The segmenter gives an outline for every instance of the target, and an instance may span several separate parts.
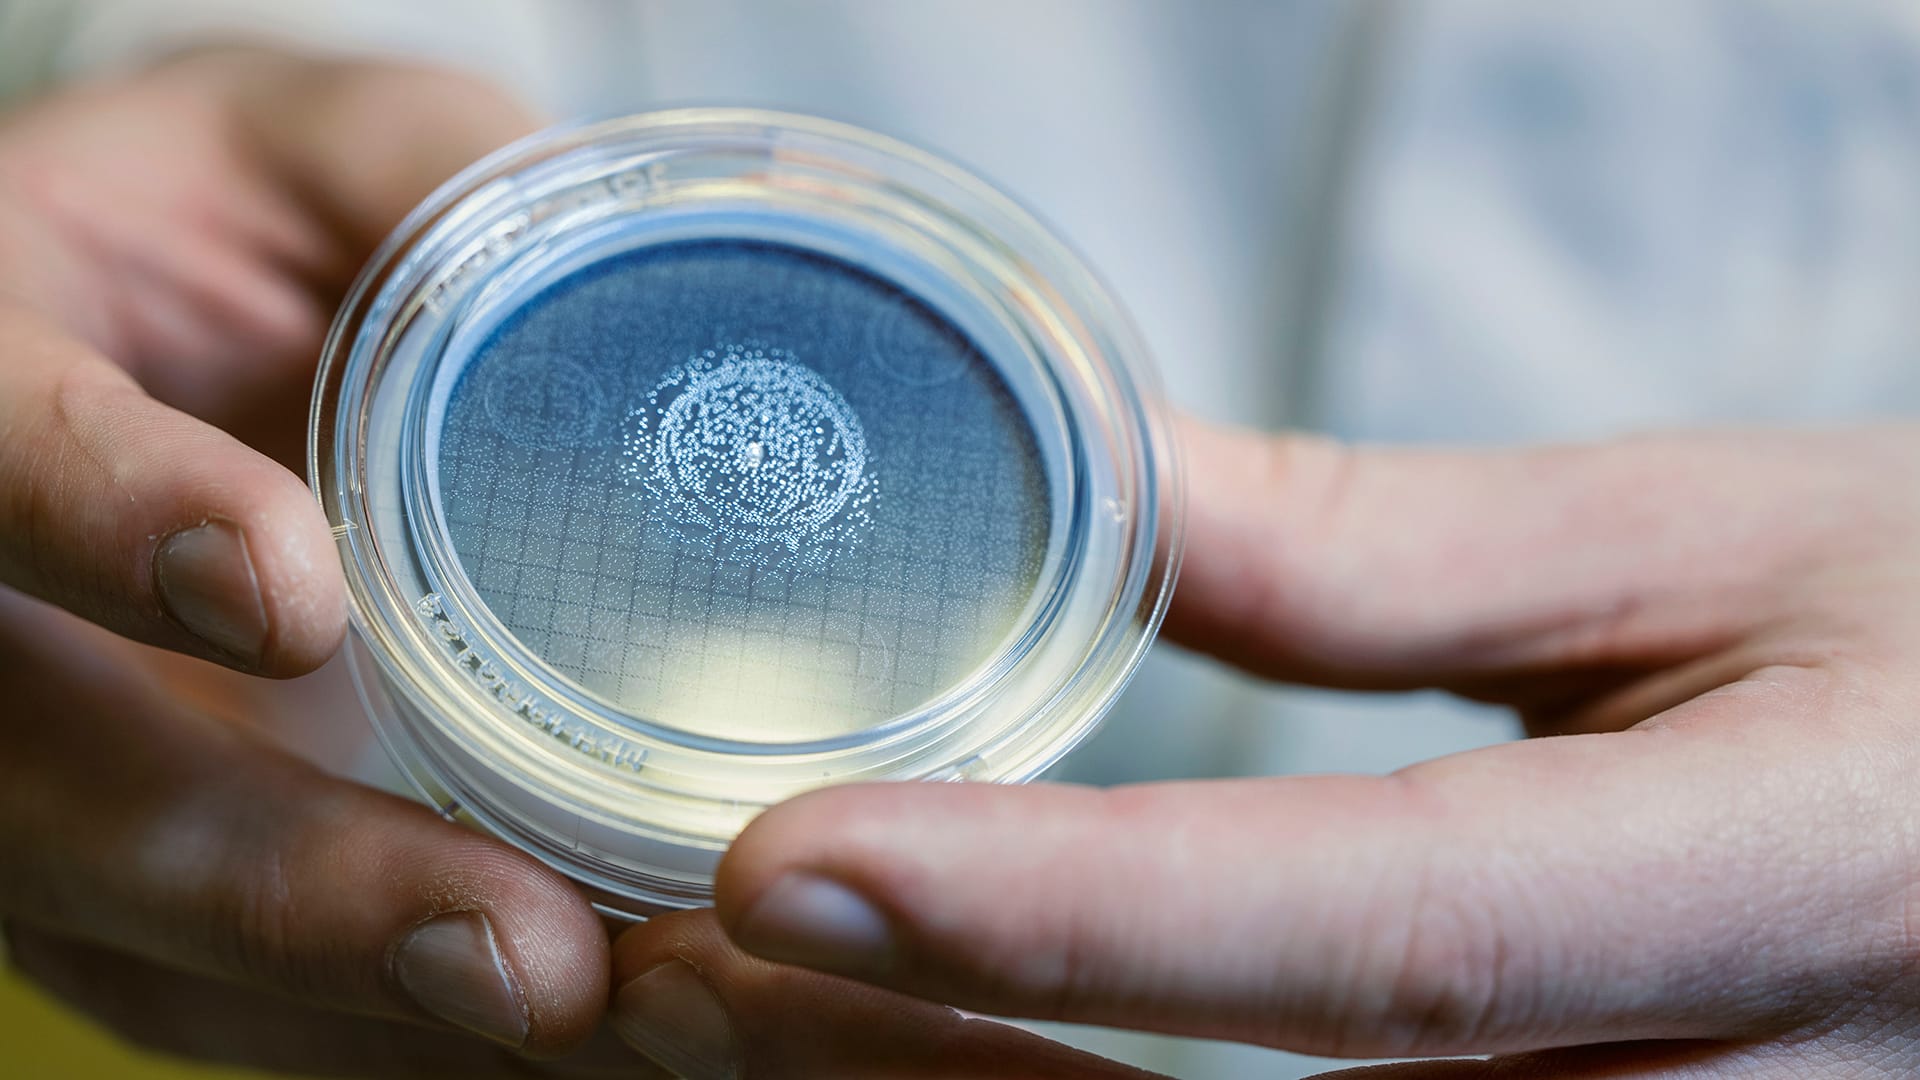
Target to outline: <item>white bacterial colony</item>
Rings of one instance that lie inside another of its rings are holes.
[[[709,547],[716,558],[755,567],[793,569],[823,565],[843,546],[860,538],[872,526],[868,509],[878,495],[877,479],[868,472],[868,445],[860,423],[845,399],[813,370],[782,349],[732,343],[703,353],[671,371],[628,418],[621,473],[642,491],[667,527],[683,540]]]

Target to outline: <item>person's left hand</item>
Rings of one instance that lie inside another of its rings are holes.
[[[1313,440],[1231,435],[1190,424],[1192,542],[1167,629],[1174,637],[1267,676],[1371,690],[1434,686],[1516,707],[1538,738],[1430,761],[1386,777],[1324,776],[1142,785],[1108,790],[1058,785],[893,784],[835,788],[807,794],[760,815],[733,846],[719,870],[718,913],[731,939],[756,954],[983,1012],[1095,1023],[1357,1057],[1495,1054],[1493,1061],[1385,1065],[1379,1079],[1910,1077],[1920,1062],[1920,428],[1645,437],[1601,445],[1490,452],[1345,449]],[[703,1060],[743,1062],[766,1048],[723,1039],[725,1016],[710,1012]],[[625,940],[616,951],[617,979],[638,972]]]
[[[310,1072],[417,1075],[424,1068],[482,1075],[571,1050],[598,1029],[607,992],[605,931],[575,888],[528,857],[441,820],[428,809],[333,777],[285,749],[267,722],[314,684],[272,684],[251,675],[295,676],[324,662],[340,641],[345,619],[336,550],[312,496],[287,466],[299,457],[315,358],[330,314],[367,251],[419,199],[460,165],[531,128],[532,115],[478,81],[445,72],[238,48],[180,54],[141,72],[65,88],[0,117],[0,586],[0,679],[10,707],[0,726],[0,900],[15,967],[133,1039],[197,1057]],[[305,738],[358,717],[307,713]]]
[[[311,758],[343,763],[369,732],[336,663],[306,681],[268,682],[319,666],[338,645],[344,622],[337,555],[315,501],[288,467],[300,457],[314,361],[327,320],[365,255],[438,181],[536,123],[515,101],[477,79],[428,69],[226,48],[181,56],[134,75],[66,89],[0,119],[0,679],[9,707],[0,725],[0,897],[13,967],[130,1040],[172,1054],[311,1076],[661,1076],[600,1026],[609,993],[607,932],[573,885],[519,850],[443,820],[426,807],[328,775]],[[730,948],[707,912],[657,920],[626,938],[627,961],[663,949],[694,981],[661,978],[624,992],[625,1014],[671,1025],[719,986],[747,1039],[778,1033],[781,1053],[756,1065],[756,1076],[1140,1077],[1020,1032],[840,980],[758,962]]]

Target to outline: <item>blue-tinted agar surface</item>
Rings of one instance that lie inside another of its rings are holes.
[[[687,241],[655,245],[589,265],[530,298],[479,346],[448,394],[436,465],[444,519],[463,570],[497,619],[546,663],[624,712],[700,734],[758,741],[803,741],[864,728],[924,704],[978,669],[1013,632],[1039,578],[1050,529],[1049,483],[1027,415],[989,360],[951,323],[902,289],[841,261],[783,245],[741,241]]]

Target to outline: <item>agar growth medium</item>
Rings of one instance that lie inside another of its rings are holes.
[[[606,260],[558,281],[525,303],[481,345],[451,387],[435,467],[452,547],[479,597],[526,647],[609,707],[688,732],[745,741],[804,742],[859,730],[920,707],[980,669],[1006,644],[1033,595],[1046,551],[1051,506],[1041,453],[1021,405],[993,365],[961,331],[911,294],[849,264],[782,244],[680,240]]]

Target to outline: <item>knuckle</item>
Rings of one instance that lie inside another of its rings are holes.
[[[454,69],[360,59],[320,62],[305,82],[294,86],[289,106],[326,138],[343,139],[352,136],[382,140],[405,139],[425,129],[458,132],[471,125],[504,124],[507,118],[525,117],[524,127],[534,126],[534,120],[521,103],[492,80]],[[407,110],[394,110],[394,101],[409,102]]]
[[[1045,876],[1034,881],[1029,890],[991,908],[961,918],[948,930],[923,918],[920,929],[935,953],[933,966],[941,983],[965,988],[978,1002],[993,1006],[1015,1005],[1022,1013],[1049,1020],[1110,1014],[1118,1002],[1136,999],[1126,984],[1175,962],[1160,951],[1174,947],[1150,928],[1150,916],[1129,905],[1111,903],[1100,892],[1062,896],[1056,889],[1059,882],[1103,882],[1126,876],[1111,863],[1114,852],[1099,845],[1074,843],[1071,832],[1058,837],[1047,853]],[[1086,821],[1117,827],[1140,818],[1149,808],[1125,791],[1093,790],[1075,794],[1086,801],[1076,814]],[[940,905],[908,903],[904,907],[923,912],[938,911]]]
[[[1327,618],[1330,609],[1350,603],[1356,592],[1332,575],[1344,572],[1343,553],[1354,526],[1350,518],[1357,473],[1364,462],[1345,444],[1319,436],[1296,435],[1261,438],[1247,453],[1256,466],[1255,489],[1271,498],[1268,510],[1257,517],[1258,531],[1243,538],[1250,555],[1264,571],[1248,579],[1248,588],[1238,602],[1244,606],[1244,625],[1262,628],[1295,646],[1313,641],[1343,620]]]
[[[1492,1039],[1515,1019],[1514,988],[1522,983],[1513,974],[1518,961],[1513,935],[1490,904],[1472,898],[1486,896],[1482,890],[1437,886],[1432,871],[1425,873],[1411,909],[1399,909],[1405,925],[1381,927],[1375,939],[1382,942],[1373,1029],[1383,1033],[1390,1053],[1422,1054],[1468,1052]]]
[[[1291,533],[1295,544],[1304,546],[1325,543],[1337,535],[1340,517],[1354,483],[1354,469],[1361,463],[1352,450],[1341,442],[1323,436],[1295,435],[1263,439],[1264,455],[1260,460],[1265,490],[1278,493],[1286,505],[1277,519],[1296,523]]]
[[[1410,1050],[1421,1045],[1471,1046],[1486,1030],[1498,993],[1501,948],[1497,938],[1473,931],[1465,915],[1452,905],[1429,902],[1429,910],[1417,916],[1408,930],[1405,948],[1394,968],[1385,997],[1387,1026]]]
[[[1020,935],[1003,947],[978,953],[976,973],[990,1000],[1019,1002],[1041,1019],[1064,1019],[1080,1014],[1085,1003],[1096,1002],[1112,989],[1109,980],[1099,978],[1093,958],[1099,952],[1086,908],[1079,904],[1063,904],[1037,940]]]
[[[214,927],[226,939],[228,958],[234,970],[249,982],[273,986],[299,997],[313,996],[321,980],[297,947],[293,928],[300,925],[293,908],[298,901],[289,881],[285,853],[270,843],[229,862],[228,888],[222,890],[225,903],[213,905]]]
[[[0,510],[13,541],[5,569],[10,579],[38,595],[71,595],[75,600],[125,595],[125,578],[98,564],[88,573],[87,552],[75,550],[74,534],[90,530],[92,515],[104,509],[86,506],[85,493],[100,486],[123,490],[121,479],[94,448],[98,418],[120,409],[119,400],[132,391],[128,385],[90,364],[64,365],[51,372],[38,393],[48,407],[0,432]]]
[[[341,973],[332,969],[353,950],[328,947],[330,943],[307,940],[302,933],[302,895],[296,883],[301,866],[311,866],[325,857],[324,845],[332,842],[307,823],[325,819],[311,803],[329,796],[310,792],[304,795],[299,821],[289,822],[285,815],[253,813],[233,806],[231,796],[219,793],[182,818],[165,848],[177,855],[177,910],[182,913],[184,945],[216,973],[304,999],[327,998],[341,981]]]

